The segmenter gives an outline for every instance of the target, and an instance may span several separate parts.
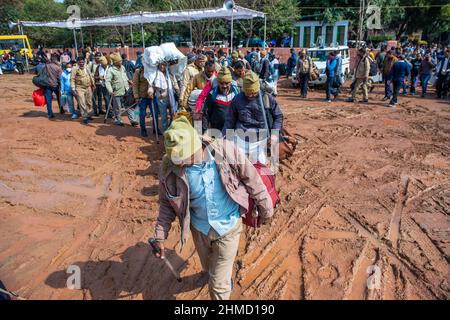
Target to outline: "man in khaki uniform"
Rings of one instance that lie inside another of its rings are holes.
[[[81,112],[82,120],[82,124],[88,124],[88,120],[92,120],[91,115],[93,110],[92,103],[92,91],[95,85],[93,77],[85,66],[85,61],[81,56],[77,58],[77,65],[73,68],[70,82],[72,90],[73,95],[77,100]]]
[[[195,61],[192,63],[188,64],[182,75],[180,90],[180,99],[182,99],[184,94],[184,92],[191,81],[197,74],[203,71],[205,64],[206,60],[206,56],[202,55],[195,56],[195,55],[191,53],[189,54],[188,55],[188,61],[189,63],[189,59],[193,59]]]
[[[368,102],[368,88],[367,84],[369,76],[370,70],[370,63],[373,61],[368,54],[365,49],[359,49],[358,54],[359,61],[357,64],[355,71],[355,82],[354,87],[352,91],[352,97],[347,100],[349,102],[354,102],[356,95],[356,93],[360,86],[362,86],[363,94],[363,101],[364,103]]]
[[[212,81],[214,79],[215,71],[215,66],[212,61],[208,61],[205,65],[205,69],[201,72],[194,76],[188,85],[185,89],[181,100],[180,107],[187,108],[188,99],[190,95],[193,90],[202,90],[206,85],[208,81]]]

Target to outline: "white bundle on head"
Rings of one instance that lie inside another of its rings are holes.
[[[145,49],[143,57],[144,72],[144,76],[149,82],[151,84],[153,83],[156,77],[157,71],[157,67],[160,62],[164,60],[164,53],[159,46],[152,46]]]
[[[177,61],[177,63],[169,65],[170,73],[176,77],[177,79],[181,79],[181,77],[187,65],[187,58],[184,54],[179,51],[173,42],[168,43],[164,43],[160,45],[160,47],[164,55],[165,61]]]

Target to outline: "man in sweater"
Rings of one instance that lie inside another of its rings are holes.
[[[230,106],[228,115],[226,118],[222,133],[229,140],[234,141],[243,152],[250,157],[251,162],[259,161],[264,164],[268,162],[264,148],[267,144],[268,133],[272,144],[277,143],[278,136],[274,130],[278,130],[278,133],[282,129],[283,121],[283,115],[275,99],[271,94],[267,95],[268,102],[266,106],[262,98],[261,88],[259,76],[255,73],[250,71],[245,74],[243,85],[243,92],[239,93],[233,100]],[[245,136],[252,137],[256,137],[253,141],[247,142]]]
[[[195,76],[203,71],[206,61],[206,56],[202,55],[201,54],[196,56],[195,54],[189,52],[188,57],[188,64],[186,68],[183,73],[180,86],[180,98],[182,99],[184,95],[184,91],[185,91],[187,87]]]
[[[401,87],[404,82],[405,78],[406,77],[410,75],[410,71],[411,69],[409,64],[405,61],[405,57],[404,55],[400,55],[398,60],[393,66],[391,72],[390,78],[392,79],[393,87],[393,95],[389,105],[389,107],[394,107],[397,103],[397,98]]]
[[[113,111],[115,119],[115,124],[119,126],[124,126],[121,117],[121,110],[124,105],[124,97],[129,89],[131,81],[128,79],[125,68],[122,64],[122,59],[119,53],[114,53],[110,55],[110,57],[114,65],[110,67],[106,75],[105,83],[109,94],[112,98]],[[137,126],[138,122],[134,119],[134,115],[131,110],[127,110],[127,115],[129,119],[130,123],[133,127]]]
[[[384,60],[383,59],[382,72],[383,80],[385,84],[385,95],[383,99],[381,100],[385,101],[391,98],[391,86],[392,80],[391,75],[392,77],[391,71],[393,66],[398,60],[393,51],[391,50],[392,51],[388,51],[386,56]]]
[[[441,60],[437,66],[436,70],[437,74],[436,89],[437,97],[440,98],[446,98],[448,92],[448,88],[450,80],[449,78],[450,72],[450,50],[447,50],[443,59],[441,59]]]
[[[213,87],[206,99],[204,109],[202,126],[204,132],[209,128],[218,130],[221,133],[226,119],[228,115],[229,108],[233,99],[239,92],[237,86],[232,83],[232,76],[228,67],[223,67],[218,74],[217,81],[217,85]]]

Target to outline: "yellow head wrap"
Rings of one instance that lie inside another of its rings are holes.
[[[168,129],[164,133],[164,143],[166,152],[169,158],[176,164],[188,159],[203,147],[201,140],[196,130],[192,126],[188,119],[184,116],[180,116],[174,120]]]
[[[243,89],[246,94],[251,95],[256,93],[259,92],[260,88],[259,76],[255,73],[252,71],[250,71],[245,74],[245,76],[243,80]]]

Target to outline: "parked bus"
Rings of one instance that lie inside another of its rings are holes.
[[[0,55],[2,55],[6,52],[7,53],[9,53],[10,49],[14,47],[15,45],[22,50],[20,50],[20,51],[23,56],[25,56],[25,52],[31,60],[33,57],[33,52],[30,45],[28,38],[26,35],[22,36],[23,35],[0,35]],[[23,40],[25,40],[25,50],[24,47]]]

